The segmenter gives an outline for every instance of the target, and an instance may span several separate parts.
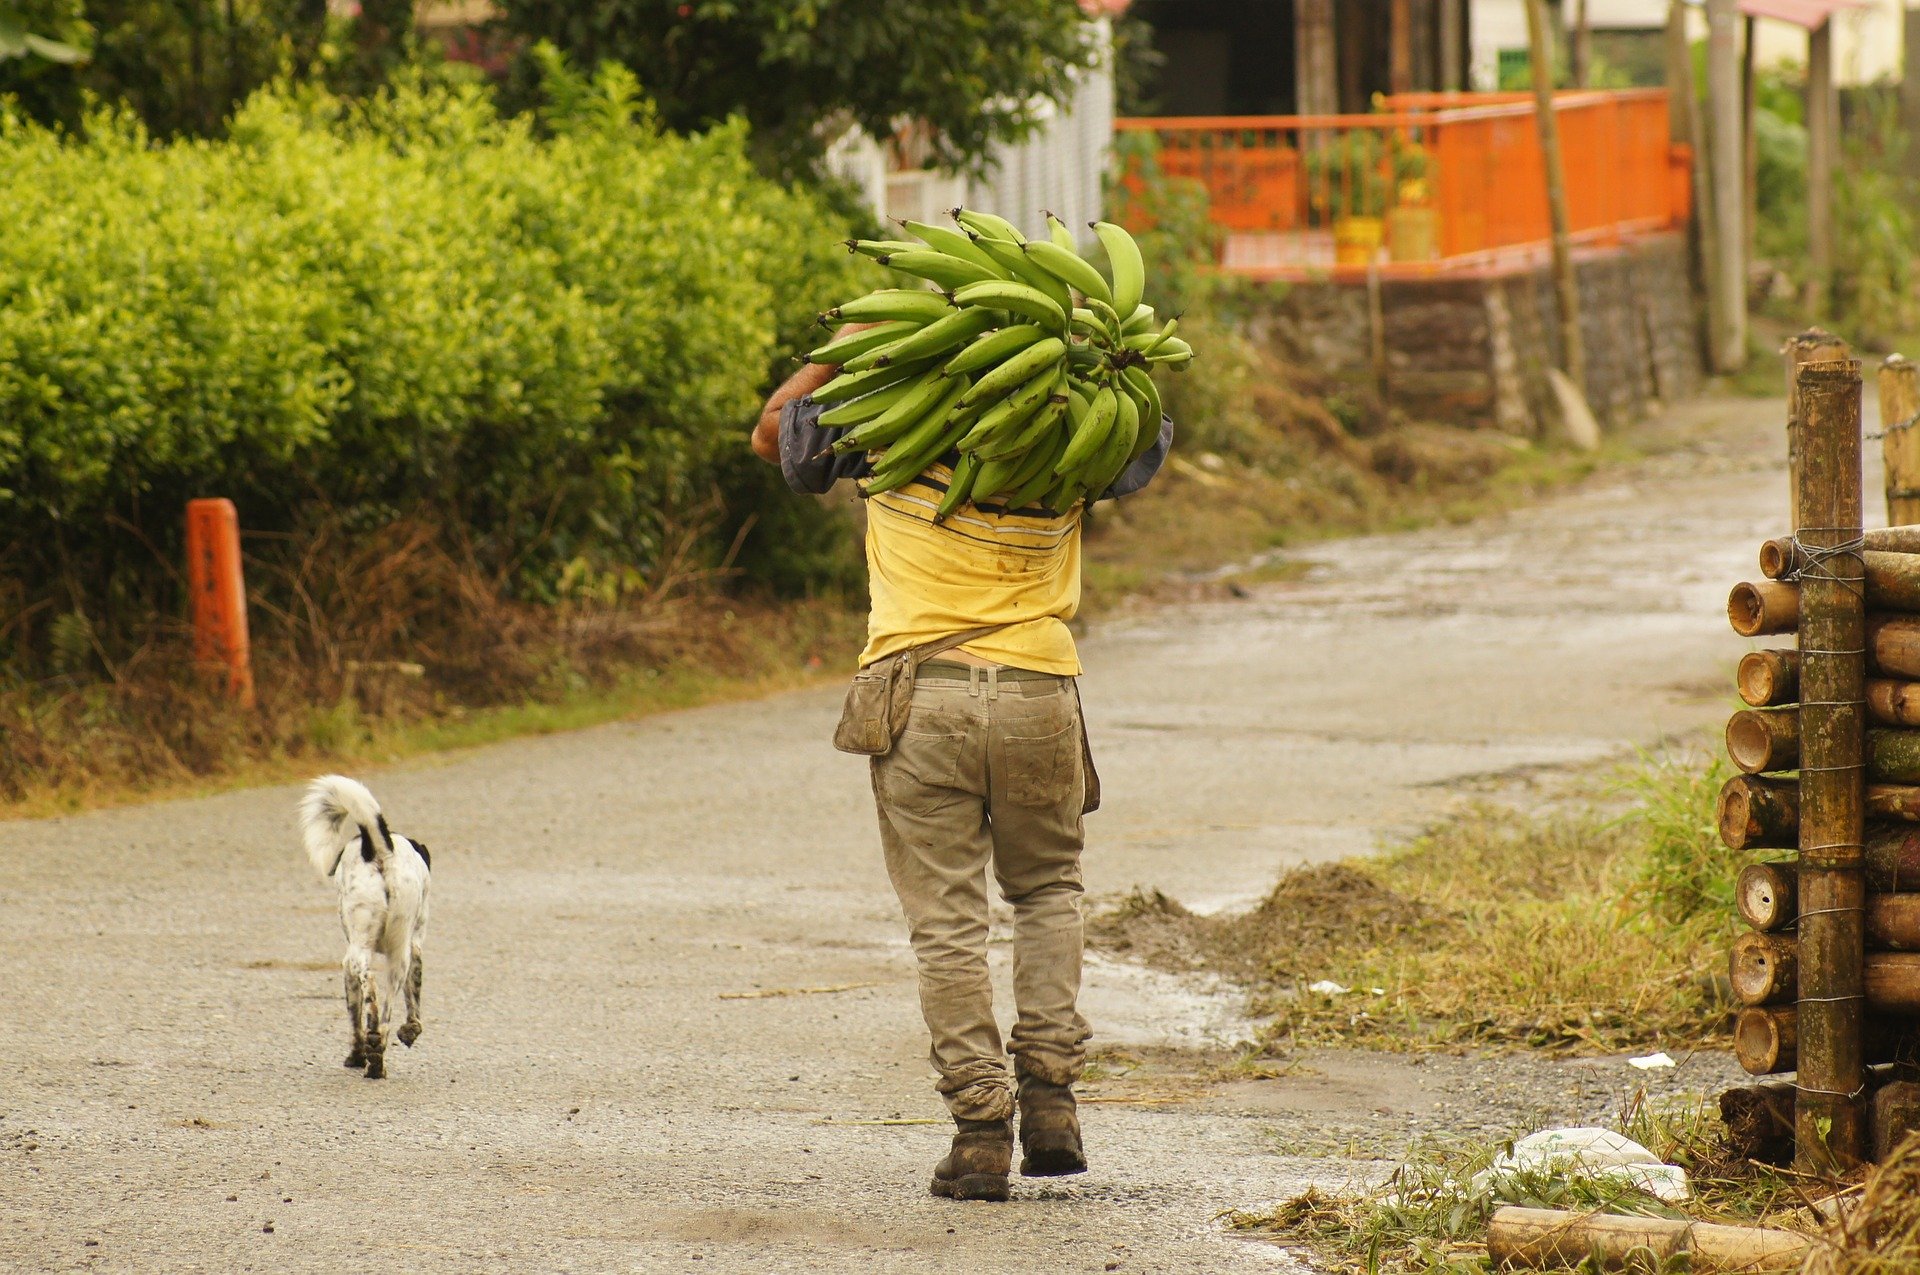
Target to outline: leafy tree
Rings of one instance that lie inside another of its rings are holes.
[[[552,41],[577,64],[591,66],[616,59],[634,70],[669,128],[695,131],[740,114],[750,122],[757,144],[776,168],[794,173],[821,151],[824,125],[847,119],[884,138],[902,118],[931,125],[937,163],[958,167],[980,164],[991,141],[1019,137],[1033,122],[1035,100],[1065,96],[1073,69],[1092,61],[1087,22],[1075,0],[902,0],[882,5],[858,0],[606,0],[588,6],[561,0],[502,0],[503,25],[518,35]],[[534,68],[519,73],[530,83]]]

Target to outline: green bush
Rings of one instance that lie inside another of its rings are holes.
[[[232,119],[227,140],[155,144],[128,112],[95,114],[79,140],[0,115],[0,377],[0,594],[106,617],[103,633],[173,601],[182,507],[194,495],[231,495],[249,531],[287,531],[320,506],[369,528],[418,511],[466,535],[476,564],[512,578],[521,597],[556,597],[564,581],[647,580],[696,519],[717,520],[761,392],[818,309],[855,290],[839,224],[811,197],[756,176],[737,122],[691,138],[660,132],[629,76],[616,66],[587,81],[554,64],[556,107],[541,120],[500,118],[479,86],[407,84],[353,106],[312,88],[263,90]],[[722,550],[734,528],[711,527]]]

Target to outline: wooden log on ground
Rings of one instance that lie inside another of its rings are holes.
[[[1728,755],[1739,769],[1750,774],[1798,769],[1801,752],[1801,734],[1800,711],[1797,705],[1774,708],[1746,709],[1735,713],[1728,723],[1725,734]]]
[[[1799,668],[1798,651],[1768,649],[1749,652],[1740,659],[1737,672],[1737,685],[1743,701],[1754,708],[1787,704],[1797,699]]]
[[[1751,637],[1789,633],[1799,626],[1800,589],[1795,585],[1772,580],[1737,583],[1730,593],[1727,605],[1728,620],[1734,631],[1742,636]]]
[[[1797,844],[1798,812],[1798,785],[1796,780],[1770,779],[1750,773],[1731,777],[1723,786],[1717,800],[1716,819],[1722,841],[1729,849],[1790,848]]]
[[[1719,794],[1716,817],[1722,841],[1732,850],[1794,849],[1798,847],[1799,797],[1797,779],[1741,774],[1729,779]],[[1867,815],[1878,820],[1920,823],[1920,785],[1872,783],[1866,787]],[[1904,836],[1904,830],[1883,828],[1877,833],[1884,838]],[[1868,858],[1871,884],[1873,854],[1870,848]],[[1908,888],[1920,889],[1920,882],[1913,882]]]
[[[1779,863],[1750,864],[1741,870],[1736,883],[1736,902],[1739,913],[1749,925],[1762,932],[1778,931],[1792,924],[1797,917],[1797,877],[1792,865]]]
[[[1920,1083],[1902,1080],[1882,1085],[1872,1096],[1869,1107],[1870,1153],[1876,1162],[1885,1162],[1902,1142],[1920,1126]]]
[[[1750,932],[1739,936],[1732,945],[1729,958],[1729,976],[1735,999],[1743,1006],[1760,1006],[1791,1001],[1797,988],[1798,952],[1796,939],[1789,935]]]
[[[1797,374],[1801,420],[1795,539],[1810,555],[1823,558],[1820,572],[1803,574],[1799,587],[1799,646],[1801,657],[1798,1040],[1797,1044],[1796,1167],[1803,1172],[1842,1172],[1861,1162],[1866,1152],[1865,1108],[1860,1098],[1865,1075],[1863,1000],[1864,962],[1866,723],[1865,572],[1855,545],[1862,535],[1861,380],[1859,363],[1846,360],[1804,365]]]
[[[1784,1082],[1762,1082],[1728,1088],[1719,1096],[1719,1109],[1727,1134],[1728,1147],[1738,1159],[1779,1166],[1789,1165],[1793,1156],[1794,1085]]]
[[[1697,1272],[1753,1272],[1794,1270],[1810,1250],[1812,1239],[1801,1233],[1668,1219],[1504,1206],[1495,1211],[1488,1223],[1487,1247],[1494,1268],[1563,1269],[1591,1261],[1603,1269],[1617,1269],[1656,1258],[1662,1270],[1683,1259],[1685,1268]]]
[[[1869,951],[1920,952],[1920,893],[1869,893],[1865,922],[1866,944]]]

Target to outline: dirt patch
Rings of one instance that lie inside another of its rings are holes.
[[[1246,913],[1214,917],[1198,915],[1158,890],[1136,890],[1119,905],[1089,922],[1089,940],[1100,949],[1162,968],[1184,971],[1210,969],[1253,984],[1295,978],[1322,969],[1331,954],[1366,950],[1411,931],[1448,925],[1447,916],[1390,888],[1362,867],[1338,863],[1301,867],[1284,875],[1262,903]]]

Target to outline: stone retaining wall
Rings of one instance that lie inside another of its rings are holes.
[[[1545,264],[1508,271],[1379,282],[1377,303],[1364,281],[1276,284],[1249,320],[1250,333],[1288,361],[1380,386],[1391,403],[1417,419],[1497,429],[1529,437],[1542,435],[1554,419],[1548,369],[1558,364],[1560,339],[1550,270]],[[1617,426],[1697,391],[1703,378],[1700,323],[1691,289],[1685,240],[1665,234],[1618,247],[1586,250],[1577,255],[1590,405],[1603,423]]]

